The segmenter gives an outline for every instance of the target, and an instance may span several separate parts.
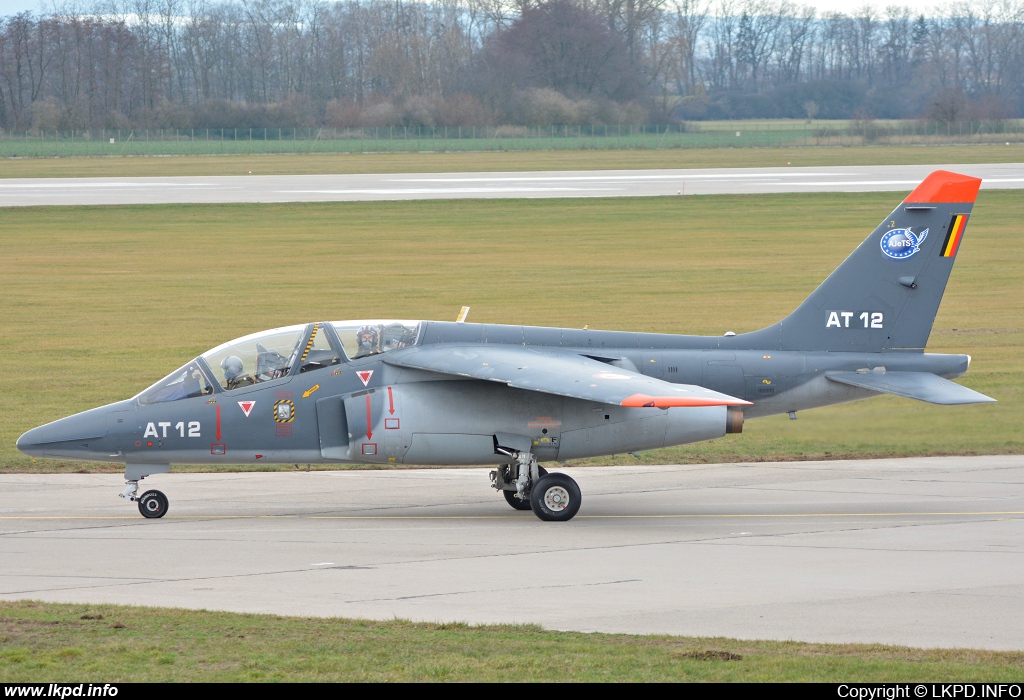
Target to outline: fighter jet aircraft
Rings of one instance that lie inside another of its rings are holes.
[[[888,393],[939,404],[964,404],[994,400],[948,380],[966,374],[970,356],[923,353],[982,180],[941,170],[928,176],[792,314],[775,324],[753,332],[712,337],[431,321],[385,320],[317,322],[254,333],[210,349],[130,399],[74,415],[28,431],[16,443],[21,452],[37,457],[124,462],[127,485],[121,496],[136,502],[143,517],[160,518],[168,512],[168,499],[157,489],[138,495],[139,480],[168,471],[171,464],[321,463],[326,464],[495,465],[489,480],[515,510],[531,510],[543,521],[568,521],[579,511],[582,496],[576,482],[564,473],[548,473],[539,463],[641,451],[701,441],[741,432],[745,419],[804,410]]]

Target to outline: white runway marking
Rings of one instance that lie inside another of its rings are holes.
[[[849,186],[889,186],[902,185],[912,188],[918,184],[920,180],[894,180],[888,181],[872,180],[870,181],[851,181],[797,182],[791,184],[805,186],[832,187],[844,185]],[[991,178],[983,181],[983,189],[987,183],[989,190],[995,184],[1018,183],[1024,183],[1024,178]]]
[[[13,182],[0,180],[0,190],[7,189],[36,189],[40,190],[55,189],[80,189],[103,188],[152,188],[175,187],[199,187],[203,185],[177,182],[147,181],[92,181],[88,179],[79,180],[62,180],[58,182],[43,180],[39,183],[23,182],[25,181]]]
[[[384,189],[316,190],[282,190],[281,194],[310,194],[354,196],[358,195],[457,195],[489,193],[487,194],[509,194],[547,192],[594,192],[593,188],[585,190],[579,188],[557,187],[546,188],[542,187],[502,187],[482,188],[452,187],[450,188],[426,188]]]
[[[690,171],[678,171],[669,175],[592,175],[558,176],[546,177],[539,173],[521,177],[489,177],[485,175],[472,178],[446,177],[417,178],[413,177],[396,179],[395,182],[478,182],[482,181],[495,182],[528,181],[536,182],[545,181],[641,181],[672,180],[676,181],[686,178],[685,173]],[[785,173],[723,173],[719,174],[709,173],[700,175],[699,179],[711,180],[716,179],[776,179],[790,177],[808,177],[818,175],[824,175],[824,173],[810,173],[801,171]]]

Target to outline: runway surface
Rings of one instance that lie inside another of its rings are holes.
[[[1024,648],[1024,456],[566,469],[580,484],[584,498],[580,515],[568,524],[543,523],[528,512],[514,512],[487,484],[486,469],[159,475],[144,484],[167,492],[171,505],[168,517],[151,522],[116,496],[123,484],[119,475],[0,475],[0,598],[137,604],[315,616],[396,617],[431,621],[530,622],[556,629],[847,642],[883,642],[928,647]]]
[[[946,169],[983,178],[982,189],[1024,189],[1024,164],[1003,164],[827,167],[807,168],[701,169],[658,170],[391,174],[128,178],[0,179],[0,206],[157,204],[162,203],[229,203],[408,200],[464,198],[514,198],[603,197],[818,192],[911,191],[930,171]]]

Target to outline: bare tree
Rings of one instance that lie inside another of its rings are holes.
[[[671,8],[672,14],[667,40],[673,61],[671,75],[676,87],[677,93],[681,96],[692,92],[697,82],[698,69],[696,59],[699,38],[707,23],[708,15],[708,7],[699,0],[673,0]]]
[[[808,117],[807,103],[819,107],[818,117],[871,110],[877,116],[930,115],[934,119],[995,118],[1024,114],[1024,0],[960,0],[917,18],[898,4],[879,13],[870,6],[818,16],[798,0],[686,0],[186,0],[55,0],[40,17],[28,12],[0,19],[0,128],[68,128],[109,126],[266,125],[337,123],[411,124],[490,123],[498,115],[533,114],[608,122],[644,108],[661,118],[680,105],[701,103],[709,114]]]

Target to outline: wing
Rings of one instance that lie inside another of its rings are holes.
[[[505,346],[439,347],[435,346],[383,357],[384,362],[391,365],[502,383],[516,388],[629,407],[741,406],[750,402],[693,385],[675,384],[616,367],[573,353]]]
[[[907,372],[903,371],[885,372],[851,372],[831,371],[824,374],[829,380],[858,387],[938,404],[949,405],[991,402],[995,400],[978,392],[928,372]]]

